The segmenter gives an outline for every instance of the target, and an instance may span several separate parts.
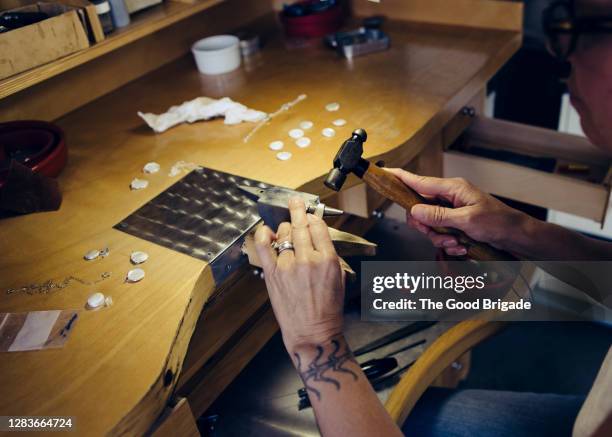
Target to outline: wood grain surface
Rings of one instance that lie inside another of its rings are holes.
[[[390,22],[386,25],[393,41],[392,49],[348,62],[320,46],[298,48],[287,47],[276,31],[268,35],[263,52],[234,73],[212,77],[201,76],[189,57],[170,64],[58,120],[67,135],[69,161],[59,180],[65,198],[60,211],[5,219],[0,227],[0,312],[74,308],[83,310],[75,330],[63,349],[0,354],[0,412],[9,415],[75,415],[80,435],[142,434],[161,411],[177,379],[194,326],[204,304],[216,287],[206,263],[111,229],[113,225],[176,181],[167,172],[176,161],[182,160],[282,186],[328,195],[322,181],[340,144],[355,127],[365,127],[369,134],[364,157],[384,157],[388,166],[407,164],[476,93],[520,45],[521,35],[516,32],[429,26]],[[157,136],[136,116],[136,111],[162,112],[172,105],[203,95],[213,97],[228,96],[253,108],[271,112],[303,93],[309,97],[259,130],[247,144],[243,140],[254,125],[225,126],[221,120],[182,125]],[[92,286],[73,281],[66,287],[43,294],[7,293],[6,289],[76,276],[85,281],[98,280],[103,272],[112,272],[111,277]],[[124,276],[131,267],[128,256],[132,250],[146,250],[151,257],[143,266],[147,276],[137,284],[124,283]],[[315,126],[305,134],[313,140],[310,148],[297,149],[286,132],[308,118]],[[85,300],[96,290],[112,296],[115,305],[98,311],[84,311]],[[267,146],[272,140],[283,140],[294,158],[280,162]],[[324,138],[320,131],[338,117],[348,120],[347,126],[336,128],[335,138]],[[87,262],[82,259],[85,251],[109,246],[109,257]],[[145,177],[150,183],[147,189],[130,192],[129,183],[135,177]],[[141,167],[149,161],[161,163],[160,173],[143,176]],[[331,113],[324,110],[326,103],[338,101],[341,110]]]

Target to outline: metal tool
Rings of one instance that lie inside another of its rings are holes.
[[[336,50],[339,55],[350,59],[354,57],[385,50],[390,47],[390,37],[380,29],[383,20],[382,17],[371,17],[364,20],[363,26],[358,29],[346,32],[338,32],[325,36],[325,43],[330,47]]]
[[[320,217],[337,216],[344,214],[342,210],[329,207],[321,202],[319,196],[311,194],[280,187],[272,187],[264,188],[253,186],[239,185],[238,188],[245,192],[250,199],[257,202],[258,211],[265,224],[276,231],[281,222],[290,221],[290,216],[288,208],[289,199],[296,196],[303,199],[306,207],[306,212]]]
[[[438,323],[434,321],[419,321],[417,322],[413,322],[380,338],[377,339],[357,349],[353,353],[356,358],[357,357],[373,351],[410,336],[423,331]],[[410,347],[420,344],[421,343],[416,343]]]
[[[429,202],[415,191],[407,186],[391,173],[372,163],[362,158],[363,152],[363,145],[367,139],[367,132],[363,129],[356,129],[349,138],[342,144],[333,161],[333,167],[325,181],[326,186],[335,191],[339,191],[343,185],[349,173],[353,173],[360,178],[373,189],[385,197],[397,203],[408,211],[415,205]],[[434,231],[441,234],[449,234],[455,236],[460,244],[466,247],[468,258],[485,261],[505,261],[516,260],[512,255],[494,248],[487,244],[475,241],[460,230],[443,227],[433,227]]]

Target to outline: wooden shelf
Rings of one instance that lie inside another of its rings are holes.
[[[124,28],[119,29],[108,36],[105,40],[86,49],[5,79],[0,80],[0,99],[4,98],[106,54],[200,12],[221,3],[226,0],[197,0],[193,3],[183,3],[165,0],[162,4],[136,14],[132,18],[132,22]]]

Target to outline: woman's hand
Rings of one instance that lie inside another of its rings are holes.
[[[256,249],[261,260],[269,295],[274,312],[281,329],[285,346],[292,356],[300,348],[327,343],[333,338],[343,335],[344,274],[342,270],[326,224],[321,218],[305,213],[305,204],[300,198],[292,198],[289,203],[291,223],[281,223],[276,234],[266,226],[259,227],[255,235]],[[293,242],[294,250],[285,250],[278,254],[272,246],[273,241],[280,243],[288,241]]]
[[[492,196],[481,191],[462,178],[440,178],[420,176],[401,169],[388,169],[404,183],[425,197],[443,199],[454,207],[448,208],[437,205],[420,204],[407,211],[407,220],[408,224],[429,237],[434,246],[444,249],[447,254],[454,256],[466,254],[466,248],[460,245],[454,236],[436,233],[431,227],[448,227],[461,230],[474,240],[487,243],[499,249],[516,252],[523,243],[533,220],[528,215],[511,208]]]

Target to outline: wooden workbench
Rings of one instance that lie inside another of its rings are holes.
[[[400,22],[389,22],[385,26],[392,39],[392,49],[348,62],[319,45],[305,48],[287,48],[277,31],[272,32],[261,54],[251,64],[225,76],[207,77],[199,75],[190,56],[171,63],[57,120],[68,136],[69,162],[59,179],[64,198],[60,211],[5,219],[0,227],[0,312],[74,308],[83,310],[68,342],[62,349],[0,354],[0,412],[4,415],[75,415],[79,434],[143,433],[162,411],[178,381],[194,328],[206,301],[217,290],[207,263],[117,231],[111,227],[179,179],[167,176],[170,166],[182,160],[274,184],[330,195],[321,183],[339,146],[355,127],[367,129],[366,157],[383,157],[388,166],[405,166],[436,138],[464,105],[480,92],[491,77],[520,45],[521,32]],[[154,134],[136,115],[137,110],[159,113],[174,105],[201,95],[212,97],[227,96],[250,107],[269,112],[305,93],[308,98],[258,131],[246,144],[243,139],[254,125],[227,126],[220,120],[181,125],[162,134]],[[111,277],[91,287],[73,281],[68,287],[45,294],[5,293],[7,289],[50,280],[58,282],[72,276],[88,281],[98,280],[103,272],[111,272]],[[143,266],[147,276],[139,284],[124,283],[125,273],[131,268],[129,253],[144,249],[151,257]],[[286,133],[304,119],[314,121],[314,128],[307,133],[313,144],[305,149],[296,148]],[[130,180],[142,176],[141,166],[150,161],[161,163],[162,171],[145,177],[151,183],[146,190],[129,191]],[[85,299],[96,290],[112,296],[114,305],[99,311],[84,311]],[[284,163],[266,145],[280,138],[294,157]],[[319,132],[337,118],[347,119],[347,126],[336,128],[335,138],[324,138]],[[83,261],[85,251],[109,246],[110,256],[90,262]],[[213,344],[217,338],[231,333],[198,329],[206,344]],[[235,304],[248,306],[252,297],[246,286],[242,295],[234,298]],[[335,101],[341,105],[339,112],[325,112],[324,105]],[[262,290],[262,281],[248,278],[254,289]],[[234,304],[224,311],[238,312]],[[270,20],[259,23],[268,30]]]

